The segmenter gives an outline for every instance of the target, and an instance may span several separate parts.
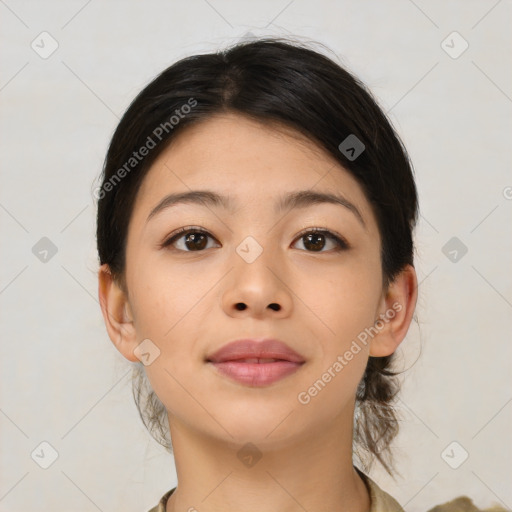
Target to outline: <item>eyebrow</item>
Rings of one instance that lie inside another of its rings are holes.
[[[341,195],[325,192],[320,192],[308,190],[303,190],[290,193],[279,198],[275,206],[276,213],[280,213],[284,210],[306,208],[312,205],[325,203],[339,205],[343,206],[352,212],[357,218],[362,225],[366,227],[364,220],[360,212],[355,205]],[[204,190],[195,190],[181,193],[173,193],[166,196],[153,208],[146,219],[146,224],[152,218],[162,211],[179,204],[201,204],[207,207],[221,207],[232,212],[234,208],[234,205],[231,197],[222,195],[212,191]]]

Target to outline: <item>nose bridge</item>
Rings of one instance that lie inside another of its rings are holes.
[[[263,315],[267,312],[278,311],[285,314],[290,311],[292,302],[289,291],[279,274],[283,274],[278,254],[278,248],[261,243],[252,235],[248,235],[236,246],[232,259],[233,270],[229,284],[225,290],[223,298],[223,307],[228,314],[234,314],[241,311],[257,316]]]
[[[269,241],[264,242],[260,236],[261,243],[252,235],[248,235],[236,246],[233,264],[235,265],[236,280],[241,284],[245,283],[248,286],[252,286],[261,287],[261,292],[265,290],[270,294],[270,289],[274,290],[279,286],[275,283],[277,270],[279,266],[279,261],[277,253],[277,248],[270,245]]]

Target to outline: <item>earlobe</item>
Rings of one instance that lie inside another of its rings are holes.
[[[381,357],[388,356],[394,353],[407,334],[414,312],[416,306],[417,296],[417,278],[415,270],[412,265],[407,265],[389,285],[386,295],[382,299],[376,324],[381,327],[371,342],[369,355],[375,357]]]
[[[125,293],[115,281],[107,264],[103,264],[98,271],[98,293],[101,309],[108,334],[112,342],[123,356],[130,361],[137,363],[138,359],[134,354],[134,350],[137,345],[137,338],[130,306]]]

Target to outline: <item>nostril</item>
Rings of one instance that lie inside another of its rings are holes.
[[[272,303],[268,306],[272,309],[276,311],[279,311],[281,308],[282,307],[278,304],[276,303]],[[237,310],[244,310],[248,307],[243,303],[237,303],[235,307],[236,307]]]

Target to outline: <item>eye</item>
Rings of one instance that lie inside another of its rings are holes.
[[[302,233],[297,240],[302,241],[303,247],[309,252],[326,252],[330,249],[334,248],[335,251],[344,250],[349,248],[348,244],[342,237],[335,234],[328,230],[318,228],[314,228]],[[330,244],[326,242],[330,242],[331,247],[324,251],[323,249]]]
[[[161,244],[161,248],[164,248],[173,245],[175,249],[186,252],[196,252],[211,248],[208,244],[208,239],[215,240],[208,232],[202,229],[193,227],[184,227],[172,234],[166,241]]]
[[[171,234],[169,238],[161,244],[161,248],[165,248],[171,246],[178,251],[189,252],[198,252],[215,246],[208,244],[210,240],[218,243],[212,235],[203,229],[195,227],[184,227]],[[347,242],[341,237],[328,230],[319,228],[313,228],[300,234],[297,240],[302,241],[303,248],[310,252],[327,252],[331,250],[339,251],[350,248]]]

